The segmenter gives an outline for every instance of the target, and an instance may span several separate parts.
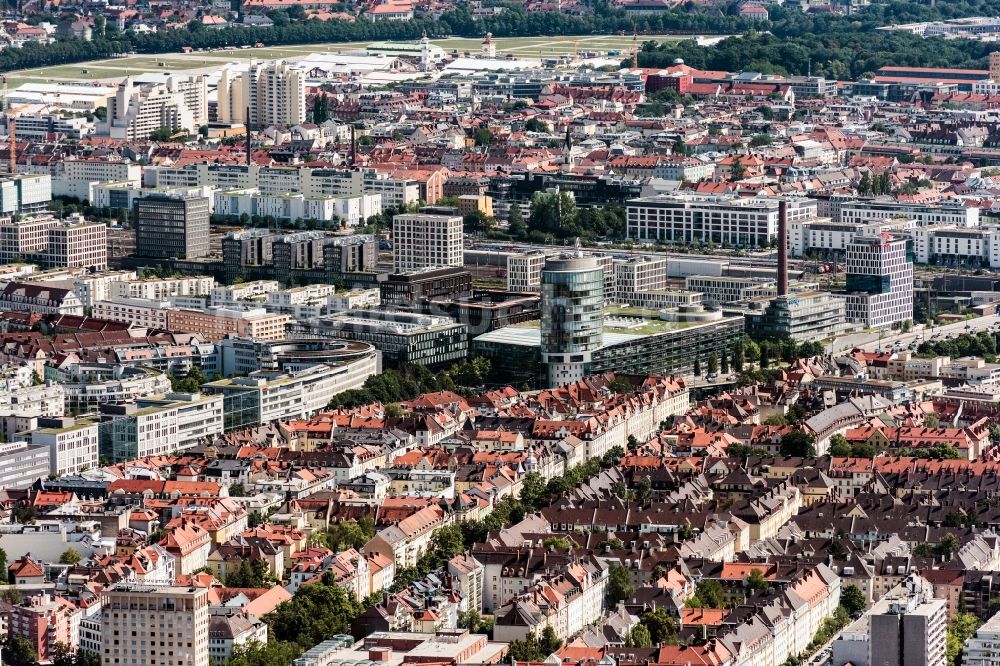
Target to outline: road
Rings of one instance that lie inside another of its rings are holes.
[[[918,326],[908,333],[894,333],[890,335],[876,333],[861,333],[838,337],[829,346],[830,352],[834,354],[841,353],[856,348],[871,352],[881,349],[891,349],[898,341],[901,348],[907,348],[909,344],[931,339],[935,335],[939,335],[939,339],[947,336],[986,331],[995,326],[1000,326],[1000,315],[992,315],[928,328]]]

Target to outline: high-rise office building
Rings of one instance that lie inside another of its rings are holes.
[[[870,619],[870,655],[869,664],[873,666],[942,666],[945,662],[945,653],[947,622],[947,600],[933,598],[933,589],[928,581],[915,576],[903,582],[898,597],[889,599],[888,607],[881,612],[873,612]]]
[[[105,590],[103,594],[101,632],[102,664],[118,666],[202,666],[209,663],[208,610],[208,588],[141,585],[132,584]]]
[[[593,353],[603,345],[604,271],[595,257],[575,254],[547,259],[541,274],[542,297],[541,302],[541,359],[547,370],[549,387],[576,381],[585,376]]]
[[[0,176],[0,215],[22,215],[45,212],[52,197],[51,175],[45,174],[17,174]]]
[[[133,221],[136,232],[136,256],[161,259],[193,259],[205,256],[209,253],[209,200],[205,197],[178,198],[161,195],[153,195],[136,200],[133,212]]]
[[[910,247],[907,240],[883,233],[872,236],[858,235],[848,244],[846,254],[846,316],[848,321],[862,324],[867,327],[885,327],[901,323],[913,317],[913,265]]]
[[[304,122],[306,115],[305,86],[306,72],[279,61],[252,65],[247,72],[235,75],[227,69],[223,70],[218,86],[218,117],[220,122],[248,124],[251,130],[260,130],[272,125],[292,126]]]
[[[397,215],[393,217],[393,239],[394,269],[396,273],[429,268],[453,266],[458,267],[463,266],[463,218],[457,215],[416,213]]]

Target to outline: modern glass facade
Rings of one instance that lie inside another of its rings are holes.
[[[578,380],[585,375],[593,352],[601,347],[603,336],[604,271],[594,257],[569,256],[547,260],[541,274],[541,358],[548,368],[550,385],[557,385]]]

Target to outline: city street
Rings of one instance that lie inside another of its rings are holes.
[[[965,333],[986,331],[992,327],[1000,324],[1000,315],[992,315],[949,324],[926,328],[922,326],[916,326],[908,333],[898,333],[892,330],[889,335],[883,333],[880,339],[879,332],[854,334],[838,337],[829,346],[829,352],[836,354],[856,348],[871,351],[891,349],[897,341],[904,349],[914,342],[918,343],[931,339],[935,334],[940,339],[946,336]]]

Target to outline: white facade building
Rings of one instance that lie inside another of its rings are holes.
[[[396,215],[393,219],[393,241],[394,269],[396,273],[436,267],[461,267],[463,263],[463,217],[457,216],[416,213]]]
[[[867,327],[887,327],[913,318],[913,264],[908,257],[906,240],[885,234],[875,236],[858,236],[848,245],[846,259],[846,314],[848,322],[859,323]]]

